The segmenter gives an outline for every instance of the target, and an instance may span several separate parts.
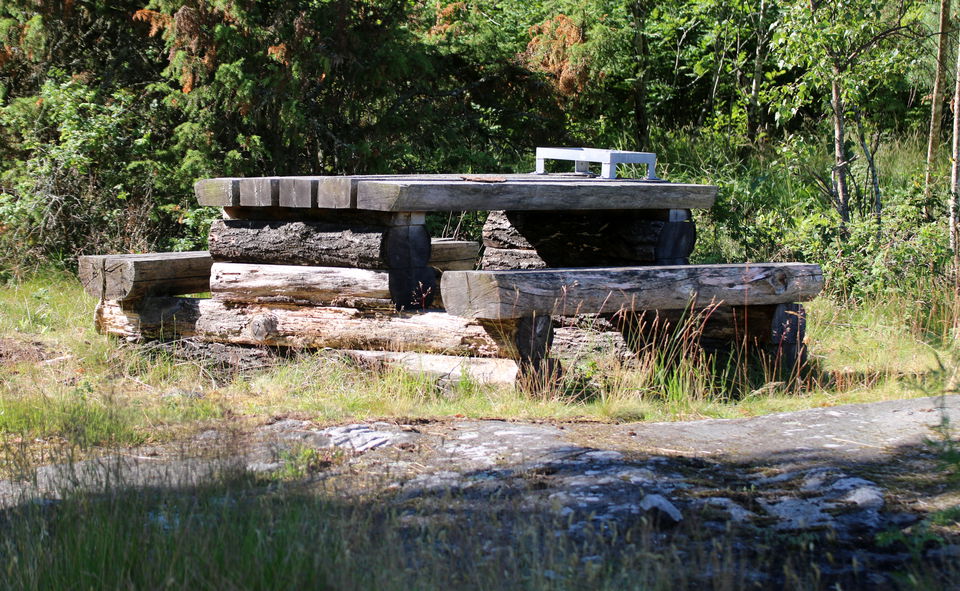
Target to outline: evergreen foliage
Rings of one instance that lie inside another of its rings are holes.
[[[951,261],[942,221],[945,181],[926,200],[918,189],[923,167],[921,143],[930,106],[919,99],[929,93],[934,5],[928,3],[850,0],[824,3],[788,0],[687,1],[447,0],[153,0],[89,1],[11,0],[0,6],[0,267],[16,273],[43,260],[69,266],[80,253],[202,247],[210,212],[194,207],[192,183],[202,177],[252,175],[529,171],[536,145],[584,145],[657,151],[667,179],[719,184],[718,206],[700,220],[702,260],[798,259],[825,263],[837,294],[858,296],[894,285],[905,274],[941,274]]]

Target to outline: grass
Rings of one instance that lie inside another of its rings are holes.
[[[260,479],[245,473],[230,473],[204,486],[179,489],[110,490],[103,494],[75,494],[56,504],[25,504],[0,514],[0,562],[3,566],[0,589],[196,589],[588,589],[698,590],[868,588],[871,565],[862,563],[857,571],[836,580],[812,567],[830,541],[817,533],[800,536],[760,535],[756,544],[743,545],[699,527],[697,518],[666,532],[643,520],[616,525],[588,526],[569,536],[570,520],[548,511],[534,511],[506,501],[495,508],[452,505],[445,518],[422,519],[429,510],[407,507],[389,498],[347,498],[329,490],[305,488],[304,483]],[[904,589],[937,589],[959,573],[915,558],[898,566]]]
[[[330,422],[377,417],[432,416],[502,417],[565,420],[580,418],[610,421],[752,416],[769,412],[917,395],[912,383],[939,380],[938,359],[949,353],[943,339],[929,337],[936,318],[916,317],[916,310],[931,308],[905,304],[906,296],[848,308],[822,298],[808,305],[808,337],[811,362],[817,368],[803,379],[784,380],[769,369],[749,369],[736,359],[717,362],[688,355],[678,364],[669,364],[656,351],[627,366],[614,359],[588,358],[573,367],[562,387],[534,397],[509,387],[478,384],[468,379],[441,389],[428,377],[411,375],[399,370],[370,371],[334,354],[306,355],[273,368],[223,379],[196,363],[179,360],[165,353],[147,353],[95,334],[92,327],[93,300],[85,295],[74,277],[48,273],[0,291],[0,338],[4,342],[0,372],[0,432],[41,438],[58,437],[84,444],[134,444],[163,440],[223,417],[263,417],[294,412]]]
[[[281,453],[282,468],[269,476],[230,472],[201,487],[125,488],[122,482],[102,494],[73,492],[57,503],[24,503],[0,513],[0,589],[122,588],[549,589],[764,589],[757,572],[772,574],[785,589],[869,588],[869,564],[839,583],[812,566],[830,542],[817,535],[798,537],[769,535],[745,546],[733,531],[719,534],[705,528],[696,514],[667,532],[646,521],[588,528],[579,536],[558,535],[570,526],[569,520],[550,512],[532,511],[506,498],[494,508],[451,502],[442,514],[407,503],[383,487],[348,496],[320,476],[327,469],[349,469],[341,453],[295,447]],[[653,353],[629,364],[598,357],[582,359],[563,386],[532,397],[513,388],[482,385],[467,379],[443,389],[430,379],[396,370],[372,371],[333,354],[305,355],[273,368],[232,376],[213,374],[199,364],[113,342],[92,331],[92,302],[69,275],[51,274],[9,286],[0,296],[0,477],[28,475],[38,465],[121,451],[135,445],[175,440],[215,424],[261,422],[270,417],[296,415],[330,423],[382,417],[470,417],[618,421],[750,416],[771,412],[918,395],[944,389],[949,378],[938,361],[949,358],[947,301],[919,306],[905,295],[850,308],[822,298],[808,305],[808,334],[812,370],[801,378],[785,379],[768,368],[747,368],[736,359],[718,362],[692,356],[672,365]],[[956,568],[928,562],[920,552],[900,568],[901,589],[937,589],[957,575]],[[930,517],[929,532],[955,531],[956,508],[948,508]],[[922,547],[927,531],[888,541]]]

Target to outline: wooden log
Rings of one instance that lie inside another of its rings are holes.
[[[96,307],[94,317],[95,327],[98,333],[116,337],[133,342],[145,340],[167,340],[191,337],[196,334],[196,322],[200,315],[200,303],[207,300],[194,298],[172,297],[145,297],[134,302],[123,302],[116,300],[102,300]]]
[[[443,274],[442,285],[446,307],[451,313],[467,317],[495,320],[540,314],[571,315],[587,313],[615,313],[622,310],[684,309],[689,306],[702,307],[713,304],[744,305],[774,304],[810,300],[823,288],[823,275],[818,265],[794,263],[753,263],[741,265],[714,265],[573,269],[550,269],[526,271],[451,271]]]
[[[518,368],[514,361],[507,359],[465,357],[424,353],[380,351],[345,350],[340,353],[366,366],[373,366],[378,369],[382,367],[394,366],[415,374],[425,375],[444,384],[455,384],[464,380],[481,384],[512,384],[517,380]]]
[[[480,244],[475,241],[457,240],[446,238],[431,238],[431,251],[428,266],[441,271],[448,270],[470,270],[475,268],[478,261]],[[205,265],[213,265],[213,259],[208,251],[192,251],[188,253],[155,253],[148,255],[96,255],[92,257],[81,257],[81,270],[87,277],[94,273],[102,274],[101,270],[86,268],[92,266],[96,267],[99,263],[92,260],[85,262],[85,259],[98,259],[102,257],[137,257],[158,256],[162,254],[177,255],[189,254],[199,260],[206,260]],[[95,280],[90,280],[95,285],[99,282]]]
[[[553,325],[550,317],[543,315],[533,315],[520,318],[513,318],[501,320],[480,320],[481,324],[498,345],[502,354],[516,361],[518,368],[518,375],[521,387],[530,391],[540,391],[548,389],[561,378],[562,369],[559,361],[548,357],[553,338]]]
[[[208,291],[210,270],[212,263],[209,253],[205,251],[158,253],[127,255],[96,255],[79,257],[79,279],[89,295],[102,300],[130,300],[148,296],[175,295],[204,292]]]
[[[521,269],[542,269],[548,266],[539,256],[535,250],[515,249],[500,249],[487,247],[484,250],[480,265],[481,269],[498,270]]]
[[[246,303],[282,303],[304,305],[320,305],[388,309],[392,308],[388,272],[353,268],[231,263],[216,263],[212,266],[210,278],[210,291],[214,298],[227,302]]]
[[[362,268],[367,269],[420,268],[429,265],[431,250],[431,241],[425,226],[351,226],[321,222],[232,220],[216,220],[211,226],[209,237],[210,254],[215,261],[273,264],[290,264]]]
[[[710,208],[715,200],[716,187],[711,186],[654,182],[642,180],[616,180],[595,179],[582,181],[528,180],[510,180],[500,183],[438,180],[361,180],[357,187],[356,206],[360,209],[383,211],[537,210],[541,211],[669,209]]]
[[[211,256],[218,261],[227,262],[357,268],[388,271],[391,296],[398,309],[421,309],[429,306],[436,290],[436,277],[428,265],[431,253],[431,241],[425,226],[393,226],[347,227],[342,224],[311,222],[257,221],[243,220],[217,220],[211,226],[209,242]]]
[[[429,266],[441,271],[454,270],[470,270],[475,269],[478,263],[480,243],[473,241],[457,240],[442,238],[433,238],[431,244],[431,252],[429,262]]]
[[[529,242],[511,221],[505,211],[496,210],[489,212],[482,229],[483,245],[488,248],[533,250],[534,246]]]
[[[628,266],[642,264],[686,264],[695,244],[696,236],[695,226],[688,210],[652,210],[648,211],[607,211],[561,212],[523,211],[491,212],[484,227],[484,244],[488,247],[508,249],[522,248],[535,250],[547,267],[588,266]]]
[[[347,227],[342,224],[239,220],[215,220],[211,226],[209,240],[210,253],[215,261],[272,264],[285,264],[346,267],[373,269],[386,269],[387,265],[382,256],[381,247],[387,228],[380,226]]]
[[[201,314],[197,324],[197,332],[203,339],[218,342],[266,346],[407,351],[486,357],[499,356],[499,348],[478,322],[438,312],[383,314],[349,308],[250,304],[246,305],[231,305],[215,299],[201,301]]]

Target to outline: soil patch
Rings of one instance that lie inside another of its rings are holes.
[[[26,342],[8,338],[0,338],[0,366],[10,366],[23,363],[36,363],[41,362],[48,358],[49,354],[49,350],[41,343],[37,342]]]

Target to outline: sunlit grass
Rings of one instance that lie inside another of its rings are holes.
[[[641,421],[741,417],[807,408],[915,396],[943,389],[946,378],[937,359],[947,359],[951,319],[949,298],[916,306],[908,293],[852,307],[821,299],[807,305],[810,365],[803,374],[786,376],[762,365],[747,365],[737,355],[718,361],[693,353],[682,338],[673,344],[685,354],[675,363],[655,348],[626,363],[611,357],[586,357],[568,365],[567,377],[558,387],[534,394],[506,385],[482,385],[468,378],[440,386],[433,378],[393,369],[373,369],[334,352],[303,354],[271,368],[229,375],[165,353],[125,345],[96,334],[92,328],[93,303],[70,276],[53,274],[0,290],[0,338],[22,345],[23,361],[0,363],[0,477],[32,474],[34,467],[171,439],[215,422],[239,428],[279,415],[298,415],[322,424],[388,417]],[[692,513],[679,529],[665,534],[646,523],[589,531],[577,541],[555,535],[570,524],[552,514],[521,511],[506,502],[490,514],[468,513],[462,517],[488,529],[464,529],[449,505],[447,518],[432,520],[430,507],[390,505],[391,498],[348,500],[325,489],[305,488],[301,481],[313,464],[338,460],[294,451],[285,459],[287,470],[270,477],[231,473],[203,488],[118,490],[107,495],[70,494],[51,511],[29,502],[5,514],[0,545],[0,588],[34,589],[88,587],[107,588],[169,586],[184,588],[443,588],[740,589],[746,584],[744,568],[784,573],[796,588],[817,588],[819,574],[801,548],[785,537],[754,551],[734,550],[732,535],[702,539],[698,516]],[[903,588],[937,588],[943,574],[919,562],[903,567],[916,582]],[[488,540],[508,532],[510,541],[494,552]]]
[[[459,383],[439,385],[433,378],[396,369],[371,369],[334,352],[303,354],[271,368],[228,376],[211,372],[201,364],[176,358],[168,352],[147,352],[94,333],[92,315],[95,303],[69,274],[42,275],[0,290],[0,337],[26,353],[23,360],[0,365],[0,431],[101,443],[113,442],[133,444],[164,439],[225,415],[253,418],[300,412],[324,423],[380,417],[450,417],[625,421],[698,419],[709,417],[740,417],[806,408],[923,395],[923,383],[936,387],[938,359],[948,354],[943,336],[952,310],[947,300],[916,306],[907,292],[875,302],[842,306],[824,297],[807,304],[810,365],[801,376],[786,377],[762,365],[748,365],[740,355],[715,361],[695,353],[682,338],[671,342],[680,354],[678,363],[668,362],[663,350],[651,348],[627,364],[613,358],[584,358],[566,365],[566,376],[559,386],[533,394],[508,385],[484,385],[465,377]]]

